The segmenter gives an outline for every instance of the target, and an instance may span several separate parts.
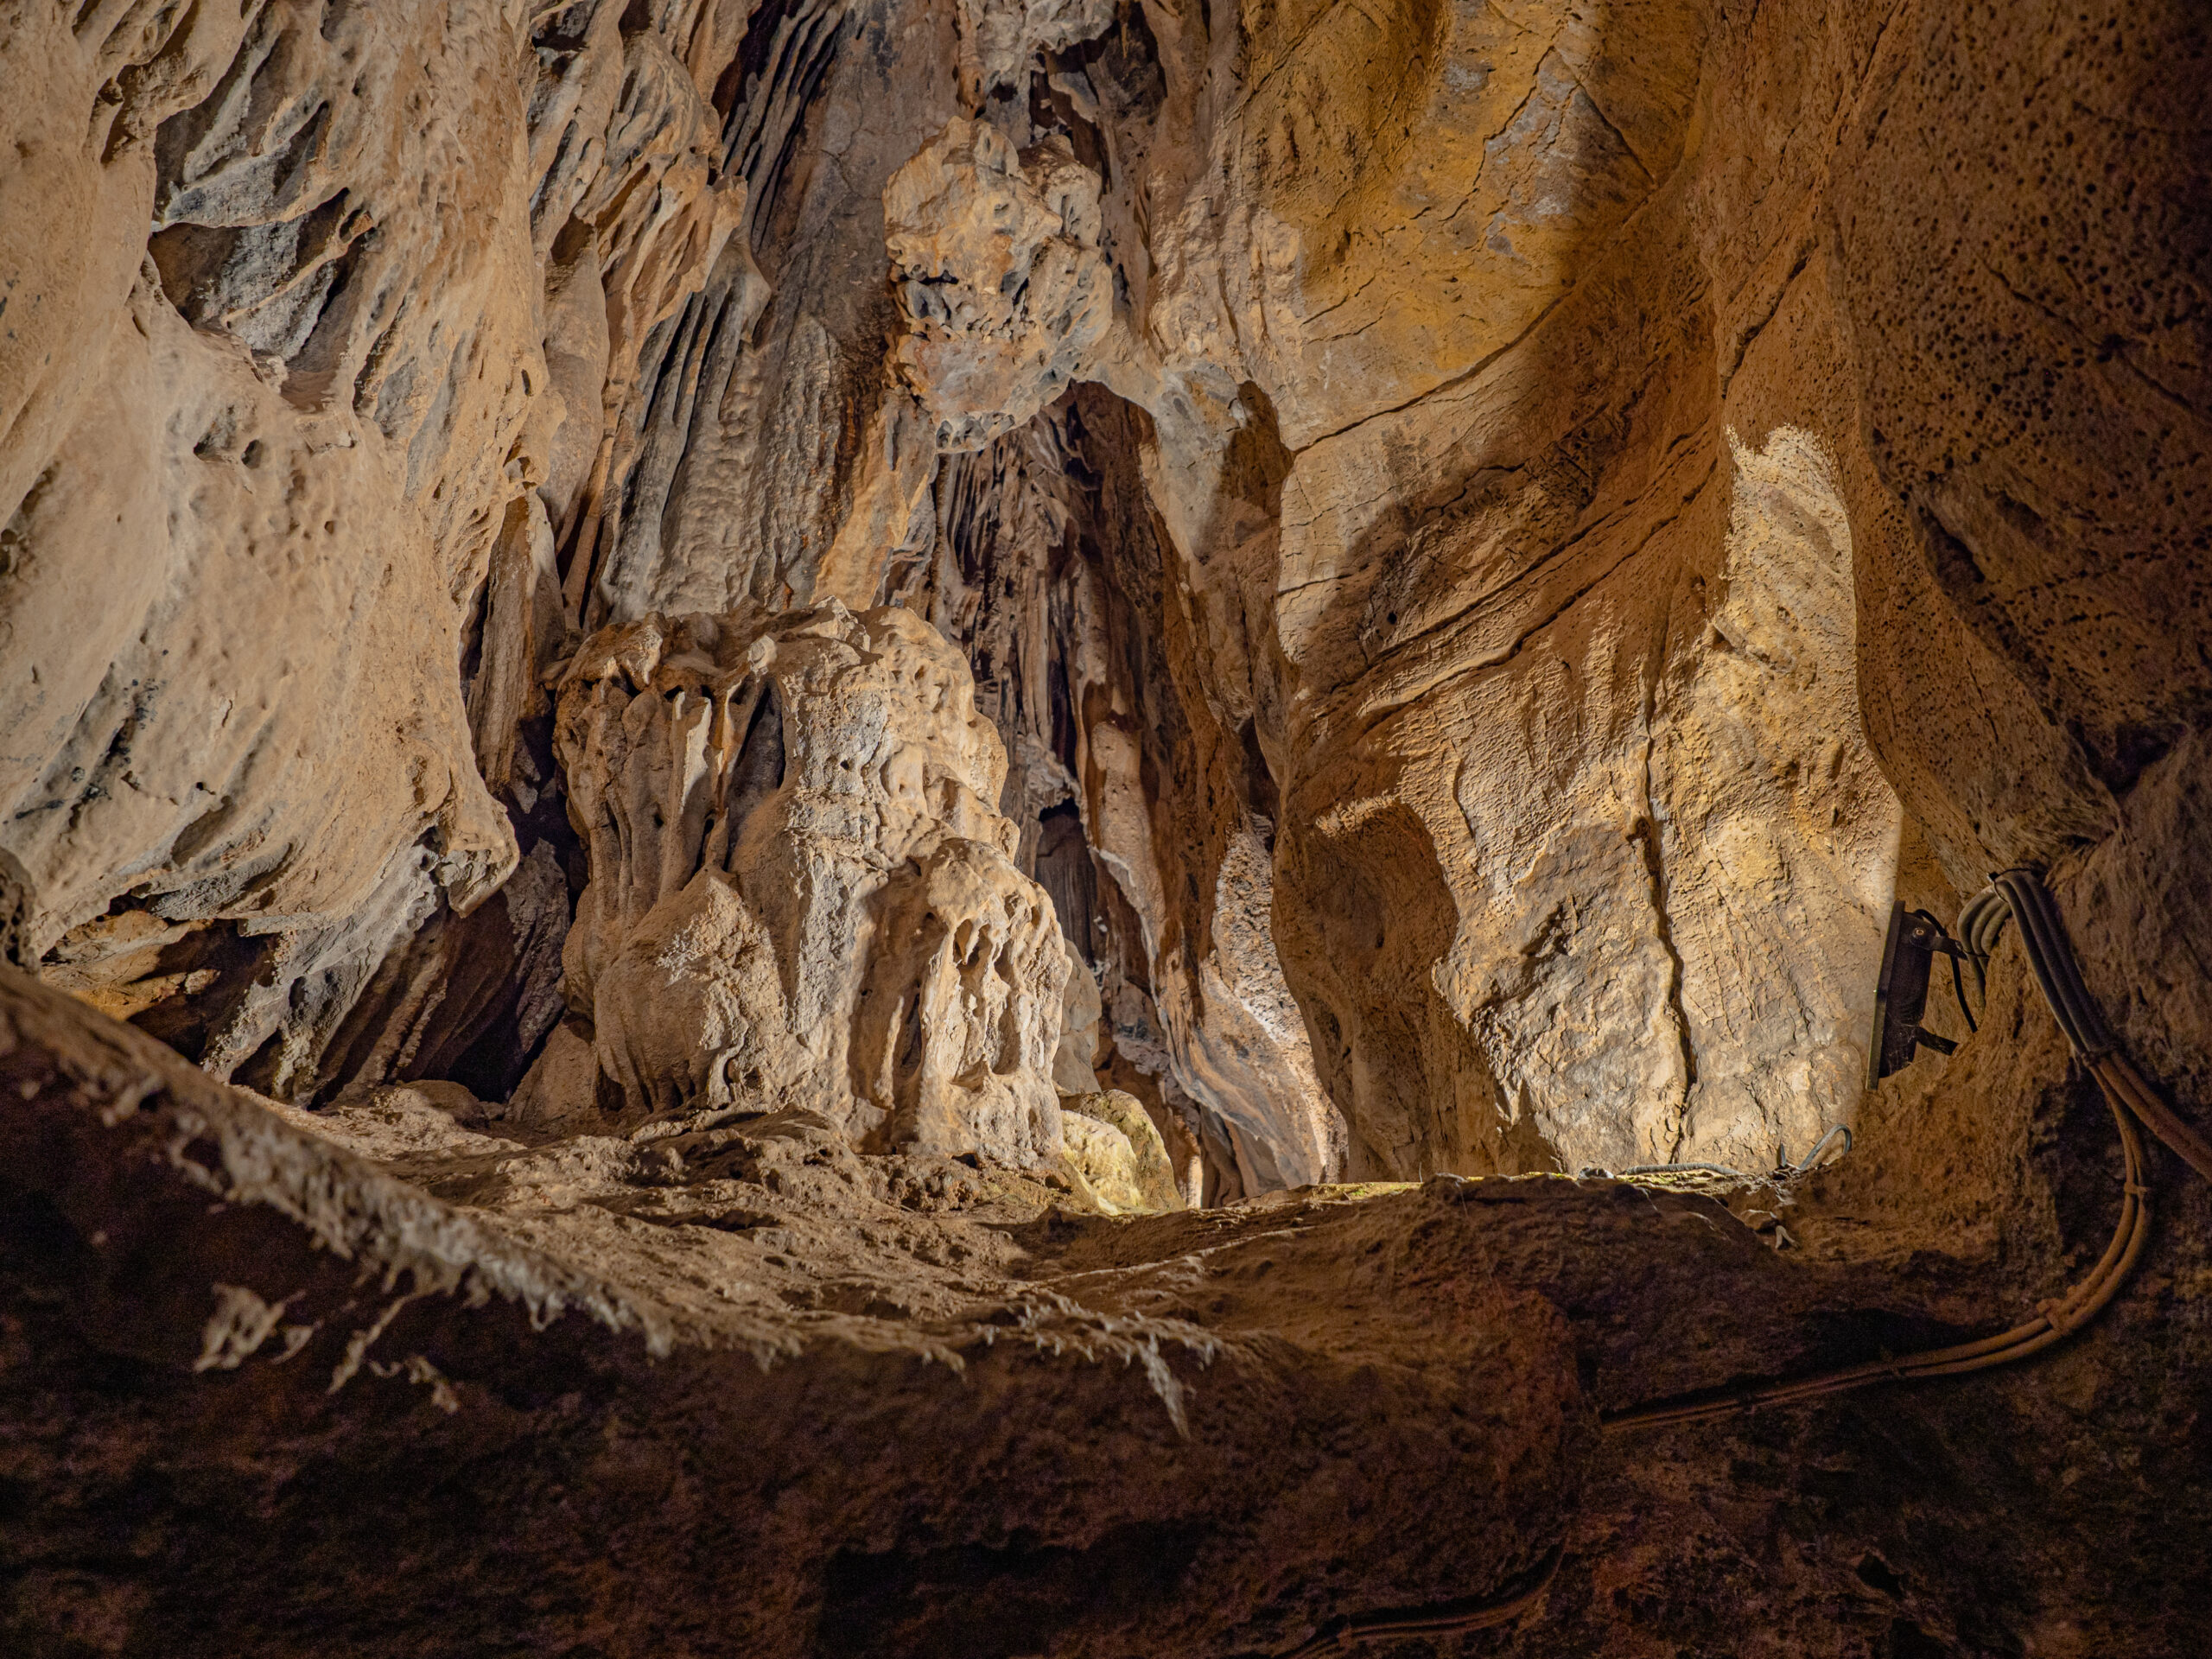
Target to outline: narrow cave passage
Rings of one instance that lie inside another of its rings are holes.
[[[2211,1585],[2212,1005],[2204,750],[2212,695],[2212,207],[2197,9],[1821,3],[1236,5],[1198,0],[617,0],[21,4],[0,8],[0,1641],[8,1655],[807,1659],[2157,1659],[2196,1649]]]
[[[1247,718],[1232,734],[1211,699],[1200,619],[1175,594],[1176,554],[1141,476],[1153,423],[1126,400],[1088,385],[1065,394],[1021,429],[944,461],[934,556],[893,571],[882,596],[929,619],[969,659],[979,710],[994,723],[1008,759],[1000,809],[1019,830],[1018,863],[1049,893],[1075,958],[1057,1075],[1063,1088],[1119,1091],[1158,1128],[1185,1202],[1211,1202],[1344,1173],[1342,1116],[1313,1077],[1303,1025],[1281,976],[1270,928],[1273,780]]]

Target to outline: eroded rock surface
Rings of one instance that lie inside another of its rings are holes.
[[[1065,139],[1049,139],[1030,156],[1019,156],[1006,136],[982,122],[957,120],[889,181],[886,193],[887,243],[899,280],[902,308],[914,329],[900,345],[900,365],[938,418],[937,445],[944,450],[971,448],[1028,422],[1074,381],[1096,378],[1096,354],[1115,324],[1113,276],[1099,250],[1098,176],[1077,163]]]
[[[1006,766],[995,730],[976,715],[967,664],[913,612],[886,607],[855,618],[836,603],[781,617],[652,617],[598,632],[562,676],[556,747],[591,869],[565,949],[569,1007],[592,1034],[592,1087],[564,1095],[561,1050],[550,1050],[517,1109],[537,1122],[591,1115],[603,1078],[631,1116],[711,1108],[810,1111],[855,1141],[1033,1166],[1059,1150],[1058,1095],[1052,1077],[1070,963],[1049,897],[1013,863],[1016,831],[995,809]]]
[[[1783,1205],[1783,1226],[1826,1211],[1817,1262],[1769,1248],[1776,1220],[1664,1187],[1539,1177],[1316,1190],[1179,1216],[1109,1217],[1044,1179],[918,1154],[868,1155],[809,1112],[547,1140],[489,1122],[452,1085],[380,1085],[314,1115],[220,1088],[146,1039],[16,975],[0,973],[0,1240],[5,1631],[18,1651],[68,1653],[90,1629],[110,1651],[468,1653],[512,1642],[736,1655],[1286,1653],[1344,1617],[1482,1605],[1557,1560],[1549,1591],[1513,1628],[1465,1639],[1530,1656],[1754,1652],[1980,1651],[2092,1629],[2099,1654],[2167,1654],[2201,1621],[2207,1563],[2202,1346],[2187,1288],[2205,1273],[2206,1194],[2186,1189],[2139,1289],[2094,1332],[2036,1366],[1634,1439],[1601,1433],[1593,1414],[1730,1379],[1783,1374],[1975,1332],[2037,1293],[2115,1202],[2108,1176],[2069,1191],[2086,1101],[2061,1087],[1989,1128],[2005,1185],[1983,1186],[1978,1145],[1955,1198],[2018,1182],[2003,1147],[2056,1134],[2075,1153],[2028,1152],[2035,1214],[1998,1202],[2027,1258],[1930,1270],[1924,1249],[1955,1224],[1890,1209],[1881,1263],[1850,1257],[1879,1196]],[[2060,1040],[2012,956],[1992,993],[2022,1027],[2021,1071],[2050,1076]],[[2043,1501],[2053,1465],[2071,1471],[2063,1504]]]
[[[1099,383],[1144,409],[1139,448],[1161,547],[1159,620],[1196,753],[1229,751],[1205,792],[1242,797],[1203,848],[1195,906],[1159,880],[1160,828],[1179,817],[1111,729],[1084,717],[1090,839],[1154,939],[1193,924],[1218,946],[1207,992],[1162,1017],[1175,1083],[1241,1143],[1240,1179],[1263,1185],[1288,1169],[1396,1174],[1722,1158],[1763,1168],[1852,1114],[1858,987],[1872,970],[1897,813],[1857,725],[1847,522],[1821,438],[1789,430],[1732,449],[1691,365],[1712,351],[1692,274],[1664,264],[1631,281],[1625,263],[1681,210],[1683,142],[1704,35],[1692,8],[1643,12],[1605,27],[1560,15],[1533,27],[1483,10],[1251,17],[1236,51],[1185,35],[1154,45],[1160,96],[1129,99],[1130,67],[1106,53],[1052,80],[1104,189],[1065,225],[1069,271],[1112,259],[1120,302],[1109,326],[1030,273],[1042,232],[982,231],[1034,220],[1067,165],[1050,135],[986,170],[949,166],[950,133],[894,178],[888,198],[910,334],[901,362],[948,449],[969,447],[1069,376]],[[1261,1031],[1278,1094],[1326,1091],[1350,1131],[1315,1143],[1294,1111],[1251,1111],[1236,1060]]]
[[[2193,671],[2164,671],[2120,618],[2172,613],[2185,637],[2202,631],[2201,555],[2163,551],[2120,575],[2109,508],[2084,495],[2089,477],[2156,479],[2178,513],[2206,488],[2202,402],[2185,391],[2202,331],[2158,296],[2196,289],[2192,183],[2171,134],[2124,169],[2156,207],[2081,209],[2115,188],[2038,111],[2053,100],[2164,108],[2202,44],[2178,7],[2153,8],[2045,80],[2033,28],[1948,36],[1946,6],[1768,22],[1681,4],[1605,16],[1483,8],[1248,10],[1228,32],[1153,8],[1046,69],[1049,99],[995,114],[1037,189],[1060,130],[1101,180],[1096,246],[1116,275],[1114,327],[1065,361],[1141,410],[1136,442],[1161,559],[1160,636],[1188,630],[1177,688],[1190,753],[1246,750],[1265,779],[1233,811],[1272,858],[1268,883],[1230,880],[1239,836],[1206,837],[1179,899],[1086,810],[1085,834],[1154,939],[1214,932],[1222,893],[1273,939],[1311,1035],[1310,1067],[1348,1122],[1344,1167],[1386,1173],[1712,1157],[1764,1166],[1856,1111],[1849,1057],[1899,836],[1932,849],[1958,897],[2004,862],[2063,861],[2105,836],[2139,763],[2195,721]],[[983,304],[941,315],[909,284],[910,373],[957,444],[990,416],[963,362],[993,360],[1004,326]],[[1217,1126],[1239,1116],[1196,1058],[1228,1025],[1156,1001],[1174,1080]],[[1939,213],[1900,206],[1955,176],[1973,250],[1901,251]],[[1135,790],[1158,842],[1189,849],[1192,811],[1155,780]],[[1295,1119],[1245,1117],[1238,1131],[1289,1167]],[[976,181],[936,221],[989,224],[997,186]],[[2057,298],[2075,266],[2122,273],[2112,296]],[[1943,399],[1973,401],[1978,439],[1936,437]],[[1983,378],[1919,386],[1908,366],[1934,353]],[[2202,514],[2157,532],[2161,550],[2202,547]],[[2067,621],[2038,609],[2043,582],[2083,599]],[[1243,768],[1190,767],[1211,803]],[[1940,266],[1940,299],[1917,297],[1900,272]],[[2069,710],[2112,676],[2113,713]],[[2156,321],[2105,335],[2108,303]],[[2048,164],[2014,175],[2006,133]],[[2114,411],[2103,437],[2072,423],[2090,407]],[[2071,196],[2045,237],[2034,202]]]
[[[601,435],[621,423],[647,336],[715,266],[746,197],[720,156],[710,92],[738,48],[738,9],[703,2],[645,9],[442,5],[54,6],[27,0],[0,16],[0,102],[10,157],[0,237],[8,308],[0,344],[0,708],[6,709],[0,839],[22,874],[22,961],[54,957],[208,1065],[287,1096],[326,1095],[359,1071],[346,1031],[378,969],[420,930],[468,917],[518,865],[517,832],[486,785],[511,790],[516,723],[533,711],[537,661],[560,644],[551,528],[611,486]]]

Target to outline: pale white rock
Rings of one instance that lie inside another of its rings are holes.
[[[886,232],[909,331],[898,347],[899,369],[936,419],[939,449],[971,449],[1026,423],[1077,380],[1098,378],[1100,353],[1114,325],[1114,276],[1100,251],[1099,180],[1057,136],[1024,154],[989,124],[957,118],[891,178],[884,192]]]
[[[1861,1092],[1874,982],[1894,878],[1902,811],[1864,736],[1856,694],[1851,533],[1827,454],[1809,432],[1781,426],[1756,450],[1726,431],[1733,473],[1721,600],[1709,615],[1709,632],[1667,687],[1658,706],[1651,768],[1671,941],[1681,960],[1680,1007],[1698,1071],[1688,1103],[1683,1155],[1750,1166],[1806,1153],[1830,1125],[1853,1120]]]
[[[1107,1214],[1151,1214],[1185,1208],[1164,1140],[1138,1100],[1122,1090],[1103,1090],[1072,1097],[1065,1103],[1063,1116],[1066,1168],[1080,1178],[1089,1194]]]
[[[976,714],[968,665],[925,621],[895,607],[855,616],[835,602],[808,612],[645,618],[594,634],[563,676],[556,731],[574,824],[589,849],[591,872],[566,949],[569,1007],[590,1027],[598,1069],[632,1114],[704,1108],[814,1110],[862,1145],[908,1147],[1033,1166],[1058,1154],[1060,1115],[1052,1075],[1069,960],[1048,897],[1014,864],[1014,828],[994,809],[1006,767],[996,731]],[[542,1081],[525,1085],[537,1111],[554,1111]]]

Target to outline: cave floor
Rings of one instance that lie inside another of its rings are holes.
[[[315,1118],[219,1086],[142,1036],[14,976],[0,988],[0,1077],[23,1104],[7,1117],[0,1535],[10,1651],[178,1653],[1192,1654],[1286,1654],[1344,1618],[1480,1600],[1558,1557],[1557,1578],[1512,1627],[1373,1640],[1365,1650],[1616,1654],[2163,1653],[2205,1597],[2202,1329],[2174,1309],[2169,1258],[2092,1333],[2035,1365],[1961,1383],[1878,1388],[1817,1406],[1636,1435],[1604,1434],[1598,1414],[1707,1387],[1902,1352],[1987,1328],[1989,1285],[1964,1261],[1774,1248],[1775,1188],[1728,1196],[1547,1175],[1310,1188],[1220,1209],[1136,1217],[1084,1213],[1062,1180],[931,1159],[863,1157],[805,1116],[691,1118],[526,1144],[395,1089]],[[1783,1225],[1823,1236],[1815,1204]]]

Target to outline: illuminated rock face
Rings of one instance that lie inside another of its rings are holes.
[[[1856,708],[1851,529],[1827,437],[1792,426],[1738,442],[1693,365],[1713,346],[1680,247],[1654,254],[1655,221],[1680,238],[1678,167],[1702,56],[1694,8],[1639,13],[1611,35],[1560,17],[1532,29],[1486,7],[1404,8],[1253,24],[1237,99],[1198,107],[1131,104],[1110,57],[1086,74],[1110,181],[1070,188],[1067,143],[1050,134],[1025,147],[957,122],[890,181],[885,206],[907,327],[899,366],[950,452],[1020,424],[1071,378],[1106,386],[1149,416],[1136,446],[1160,542],[1159,617],[1179,701],[1220,823],[1198,838],[1143,771],[1107,690],[1076,715],[1085,830],[1147,935],[1146,974],[1175,1083],[1224,1134],[1246,1185],[1326,1171],[1388,1176],[1704,1160],[1770,1168],[1855,1110],[1868,983],[1888,903],[1900,812],[1866,741]],[[1064,653],[1071,686],[1111,680],[1080,648]],[[1162,847],[1177,844],[1196,891],[1161,880]],[[1094,304],[1109,264],[1124,301],[1105,319]],[[1185,213],[1160,210],[1172,180],[1191,193]],[[1182,963],[1157,940],[1204,939]]]
[[[384,995],[420,930],[474,927],[475,944],[523,957],[543,925],[471,915],[518,866],[517,835],[492,789],[513,798],[516,725],[543,703],[535,675],[561,640],[556,543],[595,516],[647,335],[717,268],[746,198],[722,165],[712,88],[736,51],[741,19],[705,3],[658,7],[652,26],[623,28],[620,8],[331,3],[9,8],[0,24],[0,127],[10,160],[0,237],[8,305],[0,342],[0,841],[25,910],[16,952],[175,1038],[217,1073],[303,1098],[328,1095],[416,1011]],[[476,1033],[448,1018],[423,1052],[459,1052]]]
[[[1052,1073],[1070,963],[1049,897],[1014,865],[1014,827],[994,810],[1006,768],[996,731],[976,715],[968,664],[926,622],[899,608],[853,616],[833,601],[825,609],[774,617],[651,617],[593,634],[562,678],[556,746],[591,870],[566,947],[568,1003],[589,1025],[597,1067],[633,1114],[713,1108],[813,1111],[867,1147],[901,1147],[1033,1166],[1059,1150],[1059,1110]],[[588,1109],[598,1090],[561,1102],[547,1080],[525,1094],[536,1116]]]
[[[905,605],[964,653],[1010,761],[1000,810],[1102,996],[1089,1080],[1131,1089],[1217,1197],[1323,1178],[1700,1159],[1766,1166],[1848,1117],[1877,924],[1899,861],[1931,901],[1996,865],[2097,843],[2200,713],[2202,549],[2196,312],[2171,299],[2200,263],[2188,144],[2164,127],[2112,164],[2156,202],[2128,224],[2069,209],[2024,242],[2019,203],[2105,166],[2004,101],[2026,60],[1999,42],[1958,48],[1972,99],[1944,100],[1952,50],[1823,13],[1799,55],[1694,0],[1607,15],[1461,4],[1248,10],[1231,22],[1137,6],[932,3],[876,12],[581,3],[549,10],[250,6],[228,13],[23,10],[8,35],[10,305],[0,350],[4,874],[10,952],[209,1065],[290,1099],[458,1067],[489,1095],[510,1094],[544,1037],[554,950],[583,885],[546,679],[592,631],[658,616]],[[2141,57],[2082,48],[2082,107],[2178,98]],[[1956,250],[1898,228],[1945,168],[1962,180]],[[2045,159],[2031,188],[1987,159],[2012,144]]]
[[[1006,612],[1090,616],[1059,657],[1077,736],[1058,746],[1090,848],[1139,923],[1116,1038],[1168,1078],[1262,1185],[1296,1167],[1398,1174],[1701,1159],[1765,1167],[1849,1117],[1878,926],[1892,882],[1940,906],[2008,861],[2058,860],[2107,836],[2139,767],[2201,720],[2202,664],[2166,642],[2202,632],[2205,461],[2196,391],[2202,330],[2162,301],[2204,251],[2195,191],[2190,142],[2169,134],[2115,167],[2163,204],[2129,225],[2066,208],[2037,237],[2042,195],[2108,198],[2094,162],[2005,88],[2036,79],[2018,42],[1948,47],[1835,14],[1805,24],[1803,53],[1692,1],[1605,16],[1469,5],[1248,9],[1234,37],[1124,16],[1013,116],[992,175],[949,172],[934,132],[887,194],[904,309],[903,381],[949,450],[1027,415],[1057,375],[1092,383],[946,476],[1001,503],[995,531],[904,586],[956,632],[978,604],[988,634],[999,569],[1036,591]],[[1033,219],[1001,204],[1064,197],[1065,138],[1099,180],[1096,209],[1061,221],[1067,269],[1111,268],[1111,324],[1020,285]],[[2152,108],[2183,96],[2145,57],[2082,46],[2083,107],[2124,83]],[[1099,524],[1119,448],[1142,486],[1143,526]],[[1957,176],[1966,240],[1929,238],[1931,179]],[[1299,1040],[1255,1045],[1273,978],[1301,1010]],[[1136,620],[1142,682],[1082,665]],[[2098,478],[2152,480],[2142,526],[2121,527]],[[1218,974],[1230,937],[1270,940],[1264,973]],[[2103,339],[2107,306],[2169,321],[2120,328],[2103,362],[2068,334]],[[2170,6],[2129,25],[2143,43],[2189,34]],[[1013,673],[1037,749],[1055,727]],[[1038,482],[1061,454],[1104,486]],[[1263,1055],[1258,1089],[1210,1057]],[[1335,1140],[1306,1128],[1314,1096],[1342,1117]],[[2095,299],[2069,272],[2122,273]],[[1118,430],[1099,387],[1135,408]],[[2033,181],[1993,158],[2037,155]],[[1155,753],[1129,730],[1179,734]]]
[[[2105,166],[2004,101],[2024,60],[2000,42],[1958,48],[1972,99],[1945,101],[1951,49],[1822,13],[1799,54],[1694,0],[1607,14],[1459,4],[1249,9],[1232,21],[1141,7],[935,0],[882,11],[581,3],[543,11],[342,5],[19,17],[2,65],[16,124],[0,385],[5,900],[12,955],[242,1081],[293,1099],[458,1068],[487,1095],[510,1094],[544,1037],[568,910],[583,889],[546,680],[589,632],[655,616],[904,604],[966,654],[1010,764],[1000,810],[1102,995],[1088,1080],[1131,1089],[1216,1197],[1325,1178],[1708,1159],[1764,1166],[1848,1116],[1877,924],[1900,859],[1920,894],[2101,841],[2202,704],[2199,498],[2195,312],[2170,300],[2201,262],[2180,127],[2109,162],[2157,203],[2128,222],[2068,210],[2026,242],[2018,203]],[[2082,48],[2081,104],[2177,98],[2142,58]],[[1963,181],[1956,250],[1898,228],[1946,168]],[[2044,158],[2032,188],[1988,160],[2011,144]]]
[[[936,440],[942,449],[967,449],[1027,423],[1076,380],[1096,378],[1095,354],[1114,322],[1113,274],[1100,252],[1097,174],[1077,164],[1066,141],[1049,142],[1025,159],[1005,136],[986,124],[958,119],[888,181],[885,201],[887,238],[912,332],[900,347],[901,367],[939,417]]]

